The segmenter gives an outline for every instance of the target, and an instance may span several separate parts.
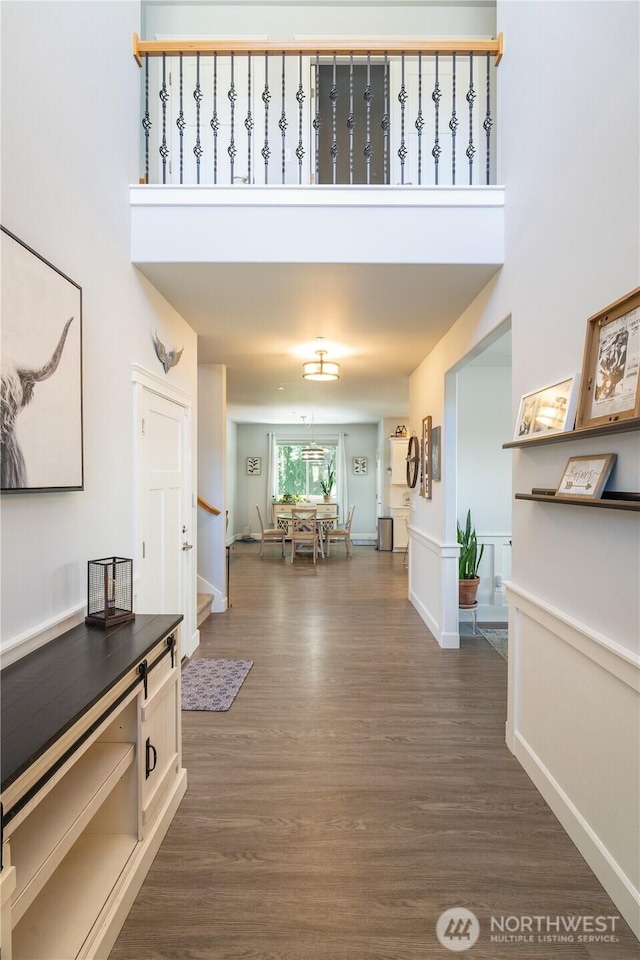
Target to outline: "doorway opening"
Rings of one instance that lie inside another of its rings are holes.
[[[334,68],[332,64],[320,64],[316,94],[320,119],[319,154],[319,184],[367,184],[367,162],[365,151],[368,139],[371,145],[370,164],[370,183],[382,185],[385,181],[385,170],[389,171],[389,156],[388,141],[385,151],[385,137],[380,121],[384,100],[385,64],[354,64],[352,68],[349,64],[337,64],[335,68],[336,105],[335,122],[337,153],[335,167],[335,182],[333,159],[331,153],[334,131],[333,107],[331,93],[334,81]],[[368,68],[372,104],[376,104],[376,110],[372,111],[367,125],[367,106],[364,95],[367,84],[367,72]],[[353,145],[351,150],[348,121],[351,109],[353,103]]]
[[[509,318],[460,363],[451,375],[455,380],[455,496],[450,499],[456,508],[447,519],[453,537],[459,524],[465,530],[468,511],[477,535],[478,549],[482,554],[478,569],[479,583],[475,608],[459,608],[459,637],[484,636],[506,659],[506,632],[508,615],[504,584],[511,576],[512,476],[510,452],[501,447],[512,434],[511,409],[511,324]]]

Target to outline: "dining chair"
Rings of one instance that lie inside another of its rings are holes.
[[[313,562],[316,563],[318,549],[323,550],[319,535],[317,519],[317,507],[293,507],[291,513],[291,564],[293,562],[297,546],[304,544],[311,545],[313,550]]]
[[[351,526],[355,509],[355,505],[351,505],[349,509],[344,529],[340,528],[329,529],[326,534],[326,553],[327,559],[330,555],[330,545],[332,540],[344,542],[346,550],[348,556],[352,556],[351,541]]]
[[[276,528],[265,528],[260,509],[257,504],[256,506],[261,530],[260,547],[259,556],[262,557],[263,553],[263,547],[266,542],[281,542],[282,557],[284,555],[284,550],[286,533],[286,529]]]

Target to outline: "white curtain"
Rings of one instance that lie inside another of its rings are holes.
[[[346,440],[347,434],[340,433],[338,438],[337,461],[337,496],[343,524],[345,522],[349,508],[348,489],[348,477],[346,447]]]
[[[266,526],[272,526],[272,498],[276,495],[277,472],[277,454],[276,433],[267,433],[268,445],[267,475],[266,496],[265,521]]]

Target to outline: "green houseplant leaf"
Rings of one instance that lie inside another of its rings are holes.
[[[465,528],[463,529],[458,521],[457,528],[457,541],[460,546],[459,563],[459,579],[463,580],[476,579],[478,575],[478,570],[484,551],[484,544],[478,545],[476,533],[471,521],[471,514],[469,509],[466,518]]]
[[[333,489],[335,482],[335,471],[333,465],[329,463],[327,470],[326,477],[320,480],[320,486],[324,496],[329,497]]]

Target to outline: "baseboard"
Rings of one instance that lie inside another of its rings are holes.
[[[613,901],[636,936],[640,939],[640,894],[607,849],[531,747],[517,731],[514,739],[515,755],[598,879]]]
[[[0,653],[3,668],[31,653],[51,640],[84,621],[87,603],[83,602],[46,621],[3,643]]]
[[[435,638],[441,648],[446,649],[458,649],[460,646],[460,638],[458,632],[442,632],[438,623],[413,591],[411,590],[409,598],[423,621]]]
[[[197,628],[192,635],[191,645],[188,652],[183,650],[183,656],[186,655],[189,657],[195,652],[200,643],[200,632]]]

